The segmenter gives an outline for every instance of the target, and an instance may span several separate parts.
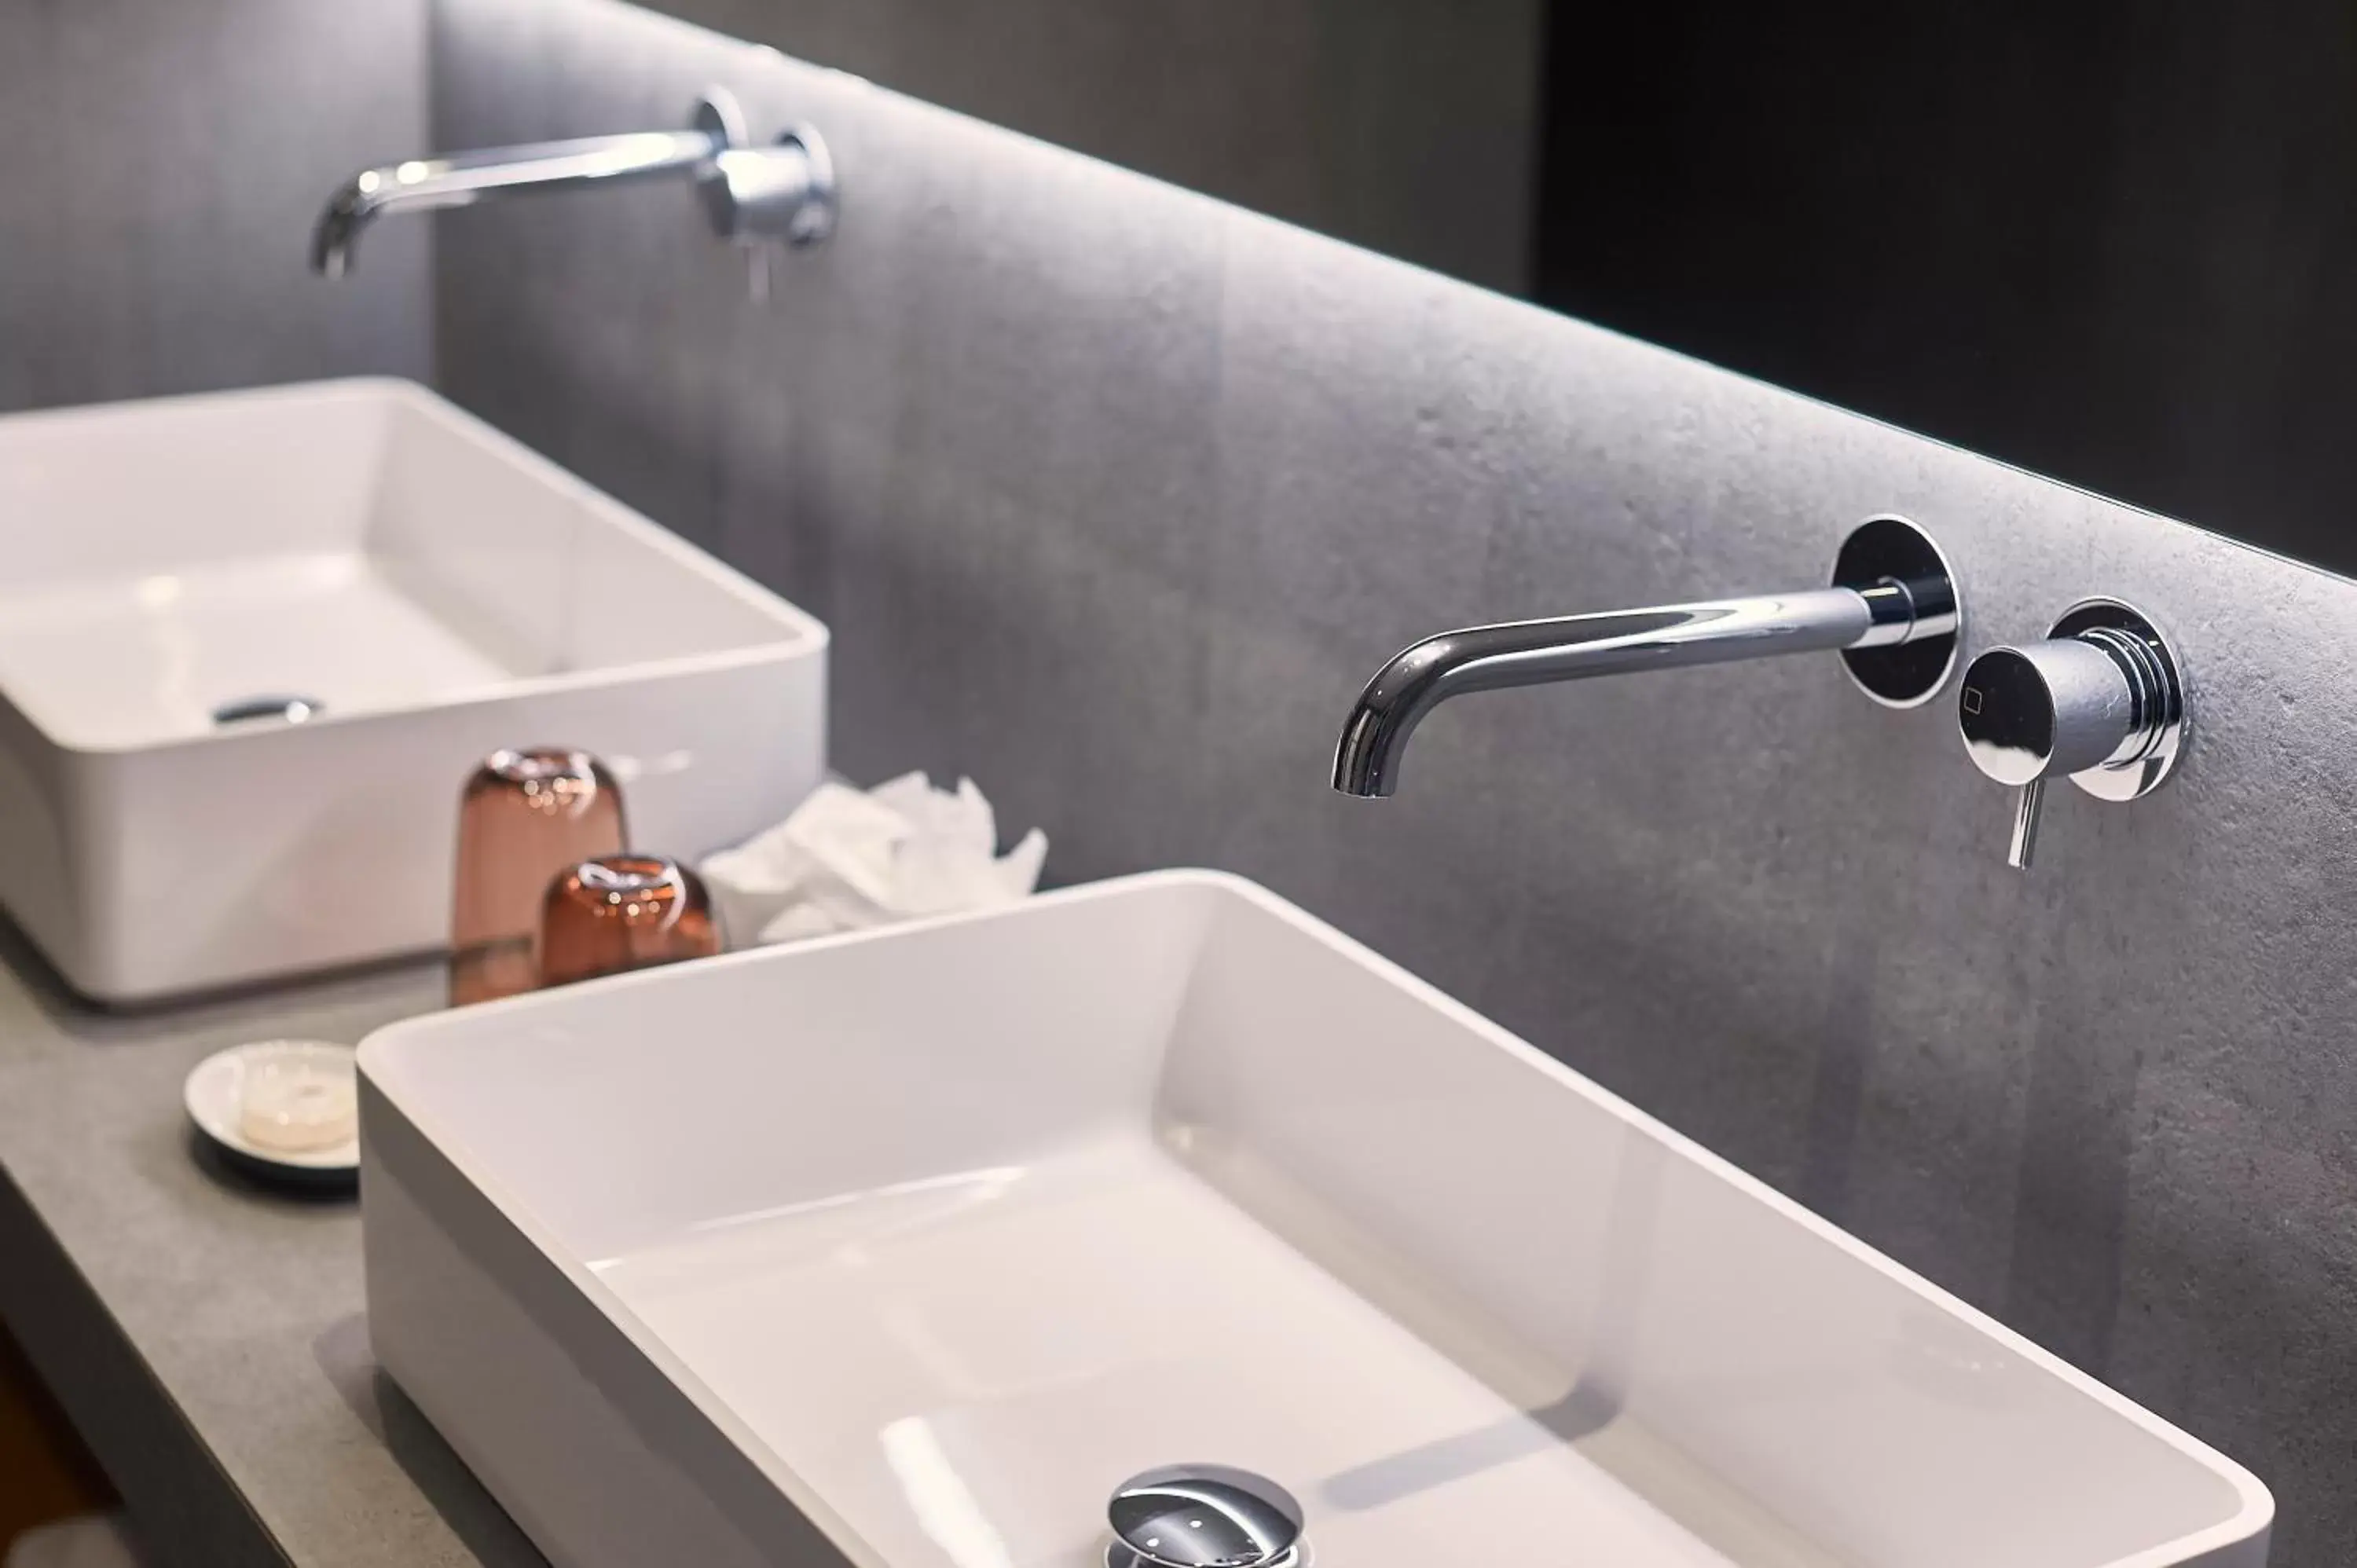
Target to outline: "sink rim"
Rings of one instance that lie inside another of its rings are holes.
[[[457,787],[487,753],[555,740],[599,754],[632,787],[631,822],[645,841],[695,857],[769,827],[823,776],[831,637],[821,620],[414,381],[369,375],[0,415],[0,487],[16,519],[18,600],[0,714],[0,899],[68,991],[102,1007],[140,1007],[437,950],[447,945]],[[206,717],[215,701],[282,685],[327,701],[314,723],[223,726]],[[142,589],[143,577],[183,578],[187,607]]]
[[[265,406],[271,403],[376,398],[393,401],[448,431],[454,438],[489,448],[534,480],[716,588],[771,622],[777,635],[757,643],[548,674],[516,675],[486,683],[454,698],[382,703],[358,711],[328,705],[299,726],[233,725],[148,740],[106,741],[59,734],[3,685],[0,705],[60,757],[93,759],[167,754],[203,747],[266,742],[291,727],[323,732],[586,691],[600,691],[825,656],[831,649],[832,630],[816,617],[517,439],[412,379],[388,375],[354,375],[66,405],[0,414],[0,436],[29,432],[46,424],[100,424],[123,416],[195,404]],[[363,547],[352,553],[364,559],[373,553]]]
[[[687,965],[643,971],[479,1004],[468,1016],[516,1018],[638,987],[693,983],[697,973],[796,961],[811,954],[1014,918],[1033,908],[1089,902],[1163,888],[1214,886],[1348,952],[1375,981],[1397,986],[1492,1047],[1504,1050],[1821,1240],[1827,1241],[1940,1314],[1973,1330],[2229,1484],[2235,1500],[2232,1515],[2151,1548],[2105,1561],[2100,1568],[2140,1568],[2208,1561],[2210,1553],[2265,1539],[2276,1512],[2270,1488],[2245,1466],[1903,1265],[1354,939],[1247,878],[1218,870],[1170,867],[1064,887],[1006,908],[928,918],[881,929],[834,935],[781,947],[748,950]],[[364,1130],[371,1099],[379,1100],[405,1125],[404,1132],[434,1152],[581,1295],[857,1568],[895,1568],[895,1561],[870,1544],[827,1501],[815,1484],[775,1450],[565,1243],[511,1185],[487,1174],[483,1157],[404,1090],[396,1055],[410,1036],[436,1033],[451,1015],[432,1013],[371,1032],[358,1047]]]

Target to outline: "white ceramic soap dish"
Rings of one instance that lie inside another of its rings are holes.
[[[316,1190],[349,1188],[357,1177],[360,1155],[354,1106],[354,1049],[349,1046],[320,1041],[273,1040],[233,1047],[208,1057],[188,1074],[184,1086],[184,1105],[201,1139],[232,1169],[260,1181]]]

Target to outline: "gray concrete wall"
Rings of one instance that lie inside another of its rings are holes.
[[[339,289],[308,277],[304,262],[309,222],[326,195],[356,167],[421,152],[426,133],[425,0],[6,0],[0,12],[0,411],[374,371],[427,377],[431,349],[428,239],[421,225],[371,247],[363,274]]]
[[[2332,1568],[2357,1537],[2357,588],[2209,535],[892,95],[597,0],[440,0],[436,136],[455,145],[672,121],[706,79],[733,82],[763,128],[807,115],[834,139],[846,197],[841,234],[758,308],[678,189],[619,191],[440,220],[437,338],[444,386],[457,398],[809,606],[835,628],[835,760],[856,777],[920,765],[977,778],[1011,827],[1047,826],[1059,880],[1189,861],[1235,868],[1297,898],[2259,1471],[2283,1503],[2278,1568]],[[2033,634],[2082,594],[2125,595],[2173,623],[2189,650],[2200,727],[2179,780],[2133,807],[2057,795],[2034,875],[2001,865],[2009,800],[1964,761],[1946,708],[1900,714],[1871,705],[1818,657],[1467,699],[1421,731],[1397,800],[1347,803],[1323,783],[1337,725],[1373,664],[1414,636],[1452,624],[1815,584],[1850,522],[1889,509],[1930,526],[1964,572],[1973,650]]]

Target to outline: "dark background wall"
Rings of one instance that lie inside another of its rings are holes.
[[[1921,432],[2348,572],[2357,565],[2357,18],[2347,0],[2221,5],[2199,0],[1937,0],[1902,5],[1714,0],[1627,5],[1556,0],[1549,22],[1534,294],[1542,303]]]

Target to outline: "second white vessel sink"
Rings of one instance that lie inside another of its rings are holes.
[[[441,946],[448,933],[457,793],[477,762],[497,748],[554,745],[595,753],[622,776],[634,839],[653,852],[695,856],[777,822],[823,773],[825,629],[813,619],[418,386],[392,381],[356,381],[9,416],[0,434],[0,902],[78,991],[104,1002],[135,1002]]]
[[[1178,1461],[1241,1466],[1301,1498],[1317,1563],[1343,1568],[1536,1563],[1638,1568],[2254,1568],[2264,1561],[2272,1501],[2252,1476],[1275,897],[1222,875],[1168,872],[1054,894],[1008,910],[640,973],[392,1026],[361,1047],[365,1229],[371,1332],[382,1363],[558,1564],[849,1563],[859,1568],[1101,1568],[1106,1497],[1133,1472]]]

